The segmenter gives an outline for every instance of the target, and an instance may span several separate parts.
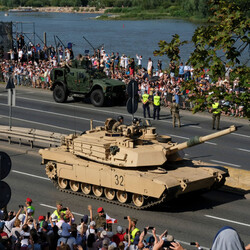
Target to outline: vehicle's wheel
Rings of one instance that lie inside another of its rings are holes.
[[[79,191],[80,187],[80,186],[79,182],[77,182],[72,180],[71,179],[69,183],[71,190],[76,192]]]
[[[94,106],[99,107],[103,106],[104,102],[104,95],[101,89],[97,89],[95,90],[91,93],[90,98],[91,102]]]
[[[81,189],[83,193],[87,195],[91,193],[91,185],[86,183],[81,183]]]
[[[133,194],[132,196],[132,200],[135,206],[139,207],[143,206],[144,202],[144,197],[141,195],[137,194]]]
[[[115,197],[115,190],[109,188],[105,188],[104,191],[105,197],[109,200],[113,200]]]
[[[126,203],[128,200],[128,193],[124,191],[117,191],[116,194],[116,196],[119,202],[124,203]]]
[[[56,102],[61,103],[65,102],[66,101],[68,96],[67,95],[66,91],[62,85],[56,85],[53,91],[53,97]]]
[[[46,165],[45,169],[46,171],[47,176],[51,179],[55,179],[57,175],[56,166],[56,164],[52,162],[48,162]]]
[[[65,189],[68,187],[68,180],[63,178],[58,178],[58,184],[60,188]]]
[[[99,186],[93,185],[92,190],[95,196],[100,197],[103,195],[103,188]]]

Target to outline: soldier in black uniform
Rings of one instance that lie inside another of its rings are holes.
[[[117,119],[117,121],[112,127],[112,132],[117,132],[118,128],[122,123],[123,125],[123,120],[124,120],[123,116],[119,116]]]

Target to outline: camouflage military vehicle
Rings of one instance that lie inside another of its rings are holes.
[[[60,147],[43,149],[39,151],[42,157],[42,163],[46,165],[45,169],[47,175],[61,191],[83,196],[90,197],[129,207],[140,209],[144,209],[178,197],[180,195],[196,191],[204,191],[219,187],[223,185],[228,174],[227,170],[211,164],[193,160],[183,159],[181,150],[190,147],[235,131],[234,126],[216,133],[201,137],[195,137],[183,143],[178,144],[173,142],[169,136],[157,135],[155,127],[138,124],[127,125],[121,125],[118,132],[112,132],[111,129],[116,120],[110,118],[105,122],[105,126],[100,126],[90,130],[81,135],[72,134],[64,138]]]
[[[65,102],[69,96],[72,96],[75,100],[79,100],[87,97],[94,106],[99,107],[104,105],[106,101],[117,101],[121,102],[125,101],[126,91],[126,86],[123,82],[118,80],[108,79],[106,75],[102,72],[85,68],[76,68],[65,65],[65,67],[52,69],[51,73],[51,77],[52,85],[51,89],[53,92],[53,97],[56,102],[61,103]]]

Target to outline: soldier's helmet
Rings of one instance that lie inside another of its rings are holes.
[[[139,119],[135,117],[135,119],[134,117],[132,121],[134,125],[135,124],[139,121]]]
[[[117,119],[119,121],[124,119],[123,116],[118,116]]]

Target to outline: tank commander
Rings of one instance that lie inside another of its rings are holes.
[[[116,124],[115,122],[114,125],[112,127],[112,132],[117,132],[118,131],[118,127],[123,124],[124,119],[123,116],[118,116]]]
[[[137,126],[141,126],[140,125],[141,120],[135,117],[134,117],[132,121],[133,125]]]
[[[170,109],[172,117],[173,123],[173,127],[175,127],[176,118],[178,121],[178,127],[181,127],[180,117],[179,112],[179,108],[180,108],[179,104],[176,103],[176,100],[173,96],[172,103]]]

